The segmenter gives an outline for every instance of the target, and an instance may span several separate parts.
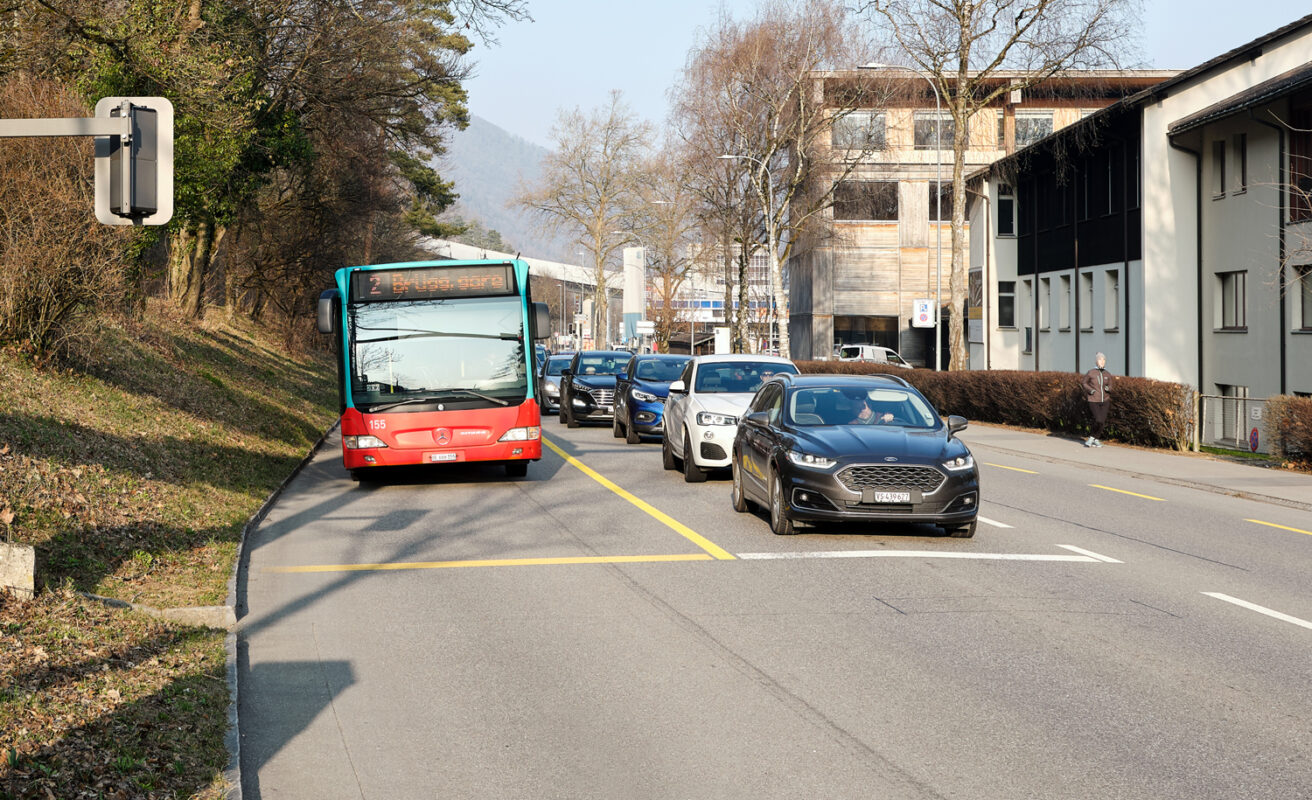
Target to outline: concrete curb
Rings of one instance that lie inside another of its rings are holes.
[[[314,458],[327,439],[338,428],[339,421],[325,431],[295,468],[266,499],[262,505],[243,527],[237,555],[228,583],[228,592],[226,609],[232,620],[225,638],[226,664],[226,677],[229,690],[228,729],[224,740],[230,755],[229,762],[224,771],[224,778],[228,785],[227,800],[243,800],[240,751],[238,665],[237,608],[239,577],[247,562],[246,548],[250,533],[262,522],[270,509],[287,487]]]
[[[1094,468],[1145,480],[1218,494],[1252,500],[1295,509],[1312,511],[1312,503],[1303,503],[1285,498],[1278,497],[1206,483],[1148,473],[1102,464],[1093,465],[1084,460],[1066,458],[1011,448],[990,443],[981,443],[990,448],[1002,452],[1037,460]]]

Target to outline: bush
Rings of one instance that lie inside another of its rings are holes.
[[[1083,436],[1088,434],[1090,417],[1080,374],[1064,372],[984,371],[941,372],[924,369],[909,370],[888,365],[858,362],[806,361],[796,363],[802,373],[843,374],[891,374],[906,379],[943,414],[957,414],[973,420],[1044,429]],[[1188,386],[1142,378],[1114,378],[1106,437],[1133,444],[1187,450],[1192,419],[1192,394]]]
[[[93,213],[93,151],[89,138],[8,138],[0,152],[0,270],[0,342],[15,343],[42,359],[58,354],[80,337],[93,335],[93,311],[115,305],[124,296],[127,248],[139,233],[99,224]],[[90,111],[54,83],[16,75],[0,84],[0,105],[11,118],[89,117]]]
[[[1273,455],[1307,468],[1312,468],[1312,398],[1287,396],[1269,397],[1263,415]]]

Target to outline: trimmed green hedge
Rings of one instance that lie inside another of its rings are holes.
[[[993,371],[940,372],[924,369],[908,369],[866,362],[800,361],[795,364],[802,373],[829,374],[865,374],[888,373],[902,377],[918,389],[943,415],[957,414],[972,420],[1038,428],[1082,436],[1088,435],[1090,419],[1081,375],[1067,372]],[[1118,377],[1113,380],[1106,437],[1127,443],[1184,450],[1188,448],[1192,419],[1192,392],[1186,385],[1140,378]]]
[[[1263,415],[1269,440],[1272,444],[1272,455],[1307,468],[1312,468],[1312,398],[1282,396],[1268,398]]]

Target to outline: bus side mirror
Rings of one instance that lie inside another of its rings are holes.
[[[337,332],[337,322],[340,315],[340,292],[336,289],[330,289],[321,293],[318,303],[317,325],[318,331],[322,334],[332,334]]]
[[[538,340],[550,338],[550,313],[547,304],[539,302],[533,303],[534,317],[534,329],[533,338]]]

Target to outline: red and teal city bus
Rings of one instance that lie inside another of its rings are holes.
[[[530,301],[528,264],[518,261],[430,261],[350,267],[335,272],[336,288],[321,293],[318,308],[319,332],[333,335],[338,364],[344,465],[357,481],[379,467],[476,461],[503,463],[509,476],[526,476],[528,463],[541,458],[540,413],[535,399],[533,342],[549,334],[547,305]]]

